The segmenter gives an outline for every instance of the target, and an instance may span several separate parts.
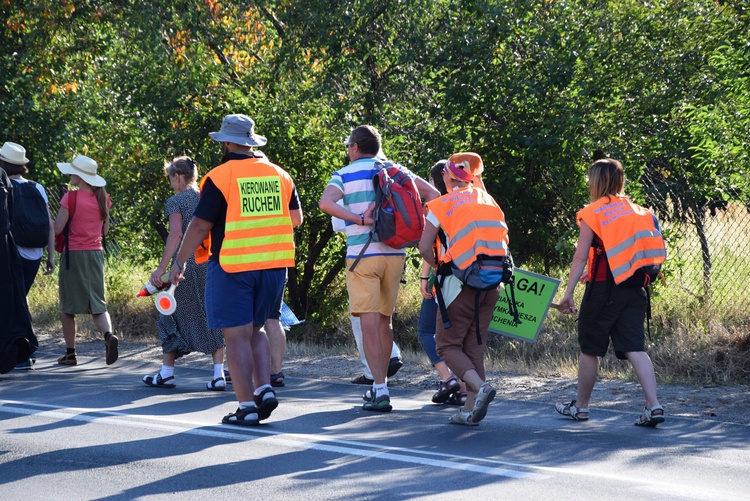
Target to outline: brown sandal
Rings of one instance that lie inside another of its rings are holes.
[[[77,361],[76,354],[74,353],[67,353],[61,357],[57,359],[57,363],[62,365],[66,365],[73,366],[77,365]]]

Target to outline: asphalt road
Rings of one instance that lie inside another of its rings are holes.
[[[639,498],[670,499],[750,499],[750,426],[672,417],[655,430],[633,427],[634,414],[597,409],[595,421],[577,422],[556,415],[547,404],[496,399],[480,427],[472,428],[446,424],[455,408],[431,405],[429,391],[393,390],[394,411],[387,414],[362,412],[361,387],[349,384],[287,378],[287,386],[278,390],[280,406],[261,427],[247,428],[219,424],[222,416],[236,409],[235,393],[204,391],[209,370],[181,366],[178,389],[154,389],[141,384],[140,376],[154,370],[154,363],[123,359],[110,368],[100,359],[89,359],[77,367],[62,367],[42,358],[34,371],[16,371],[0,376],[0,500],[52,500],[189,499],[193,501],[237,498],[253,500],[302,499],[308,501],[328,499],[428,499],[463,500],[506,499],[629,500]]]

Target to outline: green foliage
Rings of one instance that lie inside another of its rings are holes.
[[[322,333],[333,328],[347,305],[343,277],[343,244],[316,203],[332,172],[344,164],[342,141],[352,128],[365,122],[380,128],[386,154],[424,176],[434,162],[460,150],[477,151],[486,160],[485,184],[504,209],[511,231],[511,247],[518,264],[547,273],[568,264],[577,234],[574,215],[588,200],[584,171],[598,147],[624,162],[629,177],[628,193],[655,209],[664,221],[689,221],[703,234],[705,209],[724,210],[732,192],[747,198],[750,115],[748,67],[748,14],[745,6],[707,0],[642,2],[589,0],[514,2],[506,0],[355,0],[240,2],[233,0],[157,0],[150,2],[0,2],[0,121],[3,139],[23,143],[32,159],[30,176],[51,188],[66,181],[54,166],[81,152],[97,159],[114,203],[115,224],[110,237],[128,261],[145,262],[160,256],[166,231],[162,214],[169,187],[163,178],[162,164],[178,154],[192,155],[203,174],[219,162],[220,150],[206,133],[218,129],[225,113],[249,113],[269,141],[264,153],[292,174],[302,201],[306,221],[296,232],[298,264],[290,274],[288,299],[294,310]],[[711,248],[702,248],[707,288],[710,284]]]

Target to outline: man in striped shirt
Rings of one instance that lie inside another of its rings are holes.
[[[374,235],[373,240],[366,248],[361,260],[353,271],[349,269],[367,242],[374,223],[375,195],[373,180],[379,169],[376,157],[381,148],[381,137],[377,130],[370,126],[359,126],[353,130],[346,145],[348,155],[351,163],[333,174],[319,201],[320,209],[330,215],[342,219],[346,223],[347,249],[346,257],[347,269],[346,281],[352,315],[359,317],[361,322],[365,355],[374,379],[373,389],[367,393],[363,410],[388,412],[392,409],[386,379],[393,340],[391,317],[395,306],[405,258],[405,250],[392,248],[382,242]],[[421,196],[427,201],[439,197],[439,192],[423,179],[407,171],[414,179]],[[343,206],[336,203],[343,198]]]

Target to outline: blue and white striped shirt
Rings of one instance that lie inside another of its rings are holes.
[[[347,166],[333,173],[328,185],[337,187],[343,194],[343,204],[345,208],[357,214],[363,213],[375,204],[375,193],[372,180],[379,170],[375,165],[377,158],[360,158]],[[373,229],[373,225],[360,225],[346,221],[345,231],[347,238],[347,258],[357,258],[359,254],[369,237],[369,233]],[[380,242],[375,233],[373,239],[362,257],[382,255],[405,255],[405,249],[395,249]],[[413,173],[404,169],[413,178]]]

